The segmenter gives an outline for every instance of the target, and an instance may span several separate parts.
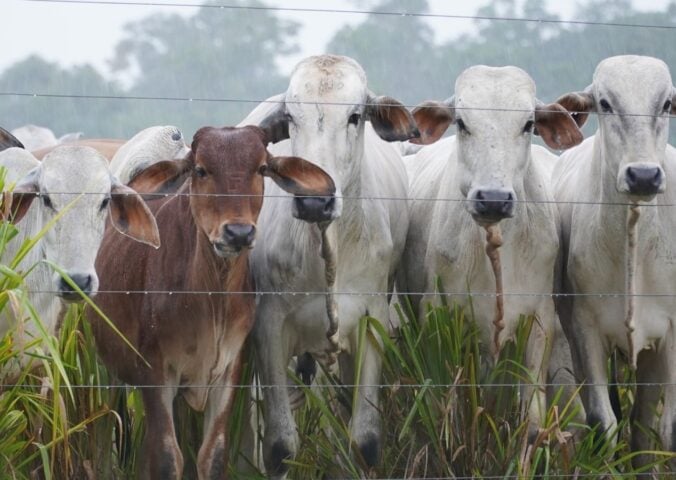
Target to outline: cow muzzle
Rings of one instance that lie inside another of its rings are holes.
[[[664,171],[659,165],[651,163],[633,163],[626,166],[623,173],[620,173],[619,180],[619,191],[641,197],[650,197],[660,193],[664,192],[666,184]]]
[[[81,294],[63,278],[59,276],[57,295],[67,302],[77,302],[82,300]],[[87,296],[92,296],[93,289],[95,281],[92,275],[88,274],[69,274],[70,278],[75,285]]]
[[[337,216],[336,205],[336,199],[334,196],[320,197],[301,197],[295,196],[293,202],[293,216],[301,220],[312,223],[323,222],[332,220]]]
[[[512,217],[514,213],[514,204],[516,200],[516,196],[513,190],[509,189],[474,189],[469,196],[469,211],[477,222],[483,225],[488,225],[496,223],[503,219]]]
[[[230,257],[238,254],[244,249],[249,249],[253,247],[255,241],[256,229],[254,225],[250,224],[228,223],[223,226],[222,235],[218,239],[211,241],[217,255],[224,257]]]

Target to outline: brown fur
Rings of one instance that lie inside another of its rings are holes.
[[[105,364],[126,383],[163,386],[142,390],[147,416],[147,431],[144,443],[144,466],[139,478],[182,478],[183,461],[175,436],[172,415],[172,402],[179,388],[192,408],[205,411],[204,439],[198,455],[199,478],[226,478],[228,461],[227,422],[236,389],[222,386],[239,384],[243,346],[254,320],[254,291],[246,246],[238,255],[225,258],[216,254],[213,242],[225,242],[224,229],[227,224],[255,225],[262,205],[265,170],[273,170],[285,184],[307,184],[302,164],[294,179],[275,169],[275,164],[284,164],[289,159],[272,157],[265,148],[263,132],[256,127],[232,128],[204,127],[196,133],[189,156],[183,161],[158,163],[137,176],[133,182],[147,192],[162,190],[164,184],[189,175],[180,192],[195,194],[235,194],[231,196],[179,195],[147,202],[157,221],[163,246],[156,250],[119,236],[108,226],[97,260],[97,269],[101,274],[101,292],[97,298],[98,305],[143,357],[136,355],[93,311],[89,313],[99,352]],[[309,193],[328,194],[330,177],[316,167],[325,178],[323,183],[317,181],[317,172],[313,169],[310,180],[317,189]],[[137,293],[156,290],[178,292],[171,295]],[[109,290],[135,292],[128,295],[104,292]],[[213,295],[182,293],[188,291],[213,292]],[[211,390],[200,386],[219,385]],[[300,158],[293,162],[308,163]]]

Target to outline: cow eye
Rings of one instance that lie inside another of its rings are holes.
[[[207,173],[205,169],[204,168],[200,166],[196,166],[194,169],[194,171],[195,175],[199,178],[203,178],[206,177]]]
[[[523,131],[525,133],[532,133],[534,125],[534,121],[530,120],[525,124]]]
[[[601,108],[604,113],[612,113],[613,110],[607,100],[603,99],[601,99],[600,104]]]
[[[463,133],[468,134],[470,133],[467,128],[463,120],[459,118],[456,121],[457,127],[459,132]]]
[[[110,202],[110,197],[105,197],[100,206],[100,211],[104,211],[108,206]]]
[[[669,100],[667,100],[664,105],[663,107],[663,111],[666,112],[670,112],[672,108],[672,102]]]
[[[348,124],[357,125],[359,124],[361,117],[362,116],[358,113],[354,113],[349,117],[348,122]]]
[[[54,210],[54,208],[51,200],[47,194],[41,194],[40,196],[42,200],[43,205],[48,208]]]

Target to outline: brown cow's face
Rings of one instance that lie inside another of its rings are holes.
[[[218,255],[224,257],[236,255],[242,250],[252,248],[255,240],[256,224],[263,200],[263,178],[260,171],[268,156],[260,131],[252,128],[246,129],[216,128],[206,127],[197,132],[193,144],[193,161],[190,190],[193,195],[191,199],[191,207],[196,224],[206,235]]]

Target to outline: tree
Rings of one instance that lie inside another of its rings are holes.
[[[154,15],[126,26],[126,37],[118,44],[112,64],[115,73],[134,74],[136,78],[129,94],[144,96],[164,96],[169,97],[260,100],[285,89],[287,81],[279,72],[275,62],[281,56],[290,54],[296,50],[294,39],[298,29],[298,23],[283,20],[266,10],[251,10],[231,8],[211,8],[208,4],[199,9],[195,15],[187,18],[177,15]],[[135,113],[134,124],[139,125],[176,124],[183,128],[187,138],[191,132],[203,125],[236,124],[255,106],[252,102],[146,102]],[[260,7],[264,5],[256,0],[230,2],[231,5]]]

